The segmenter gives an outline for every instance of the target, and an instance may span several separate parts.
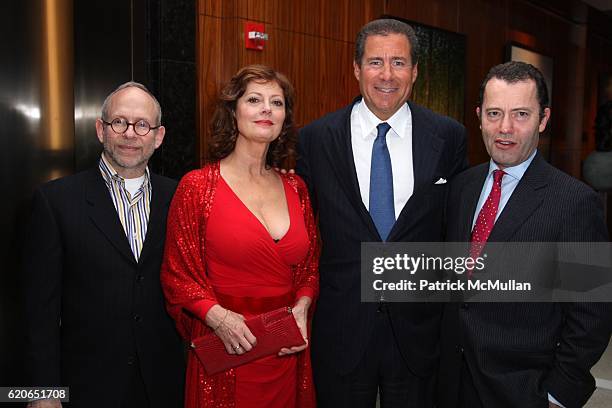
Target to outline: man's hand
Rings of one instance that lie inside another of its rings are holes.
[[[38,400],[30,402],[26,405],[26,408],[62,408],[62,405],[59,399],[40,399],[42,400]]]

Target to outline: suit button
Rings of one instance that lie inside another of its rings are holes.
[[[456,345],[456,352],[461,354],[464,353],[464,348],[460,345],[458,345],[460,344]]]
[[[138,275],[137,278],[137,282],[140,283],[143,281],[144,281],[145,277],[142,275]]]
[[[131,356],[130,356],[127,361],[127,364],[130,366],[134,365],[135,361],[135,358]]]
[[[465,303],[465,302],[461,304],[461,308],[465,310],[469,308],[469,307],[468,303]]]
[[[137,322],[141,322],[142,320],[141,316],[139,315],[134,315],[133,319]]]

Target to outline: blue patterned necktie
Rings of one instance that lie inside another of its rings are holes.
[[[374,142],[372,150],[370,181],[369,204],[369,212],[382,240],[386,241],[391,230],[395,222],[394,197],[393,190],[393,179],[390,155],[386,143],[386,135],[390,128],[388,123],[382,122],[377,127],[377,136]]]

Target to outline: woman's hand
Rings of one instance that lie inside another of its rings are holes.
[[[312,302],[311,298],[306,296],[302,296],[295,304],[292,309],[292,313],[296,321],[298,327],[306,344],[300,346],[296,346],[289,348],[282,348],[278,354],[280,356],[292,354],[303,351],[308,345],[307,328],[307,324],[308,310]]]
[[[244,323],[245,319],[242,315],[224,308],[219,305],[213,305],[206,314],[206,324],[213,329],[215,334],[220,338],[229,354],[242,354],[252,349],[256,344],[256,339],[246,324]]]

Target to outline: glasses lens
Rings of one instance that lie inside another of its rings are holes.
[[[126,131],[128,126],[127,121],[126,119],[122,118],[116,118],[112,120],[111,125],[112,128],[114,132],[121,134],[125,132]]]
[[[144,136],[148,134],[150,130],[150,126],[148,122],[144,120],[140,120],[133,125],[135,133],[141,136]]]

